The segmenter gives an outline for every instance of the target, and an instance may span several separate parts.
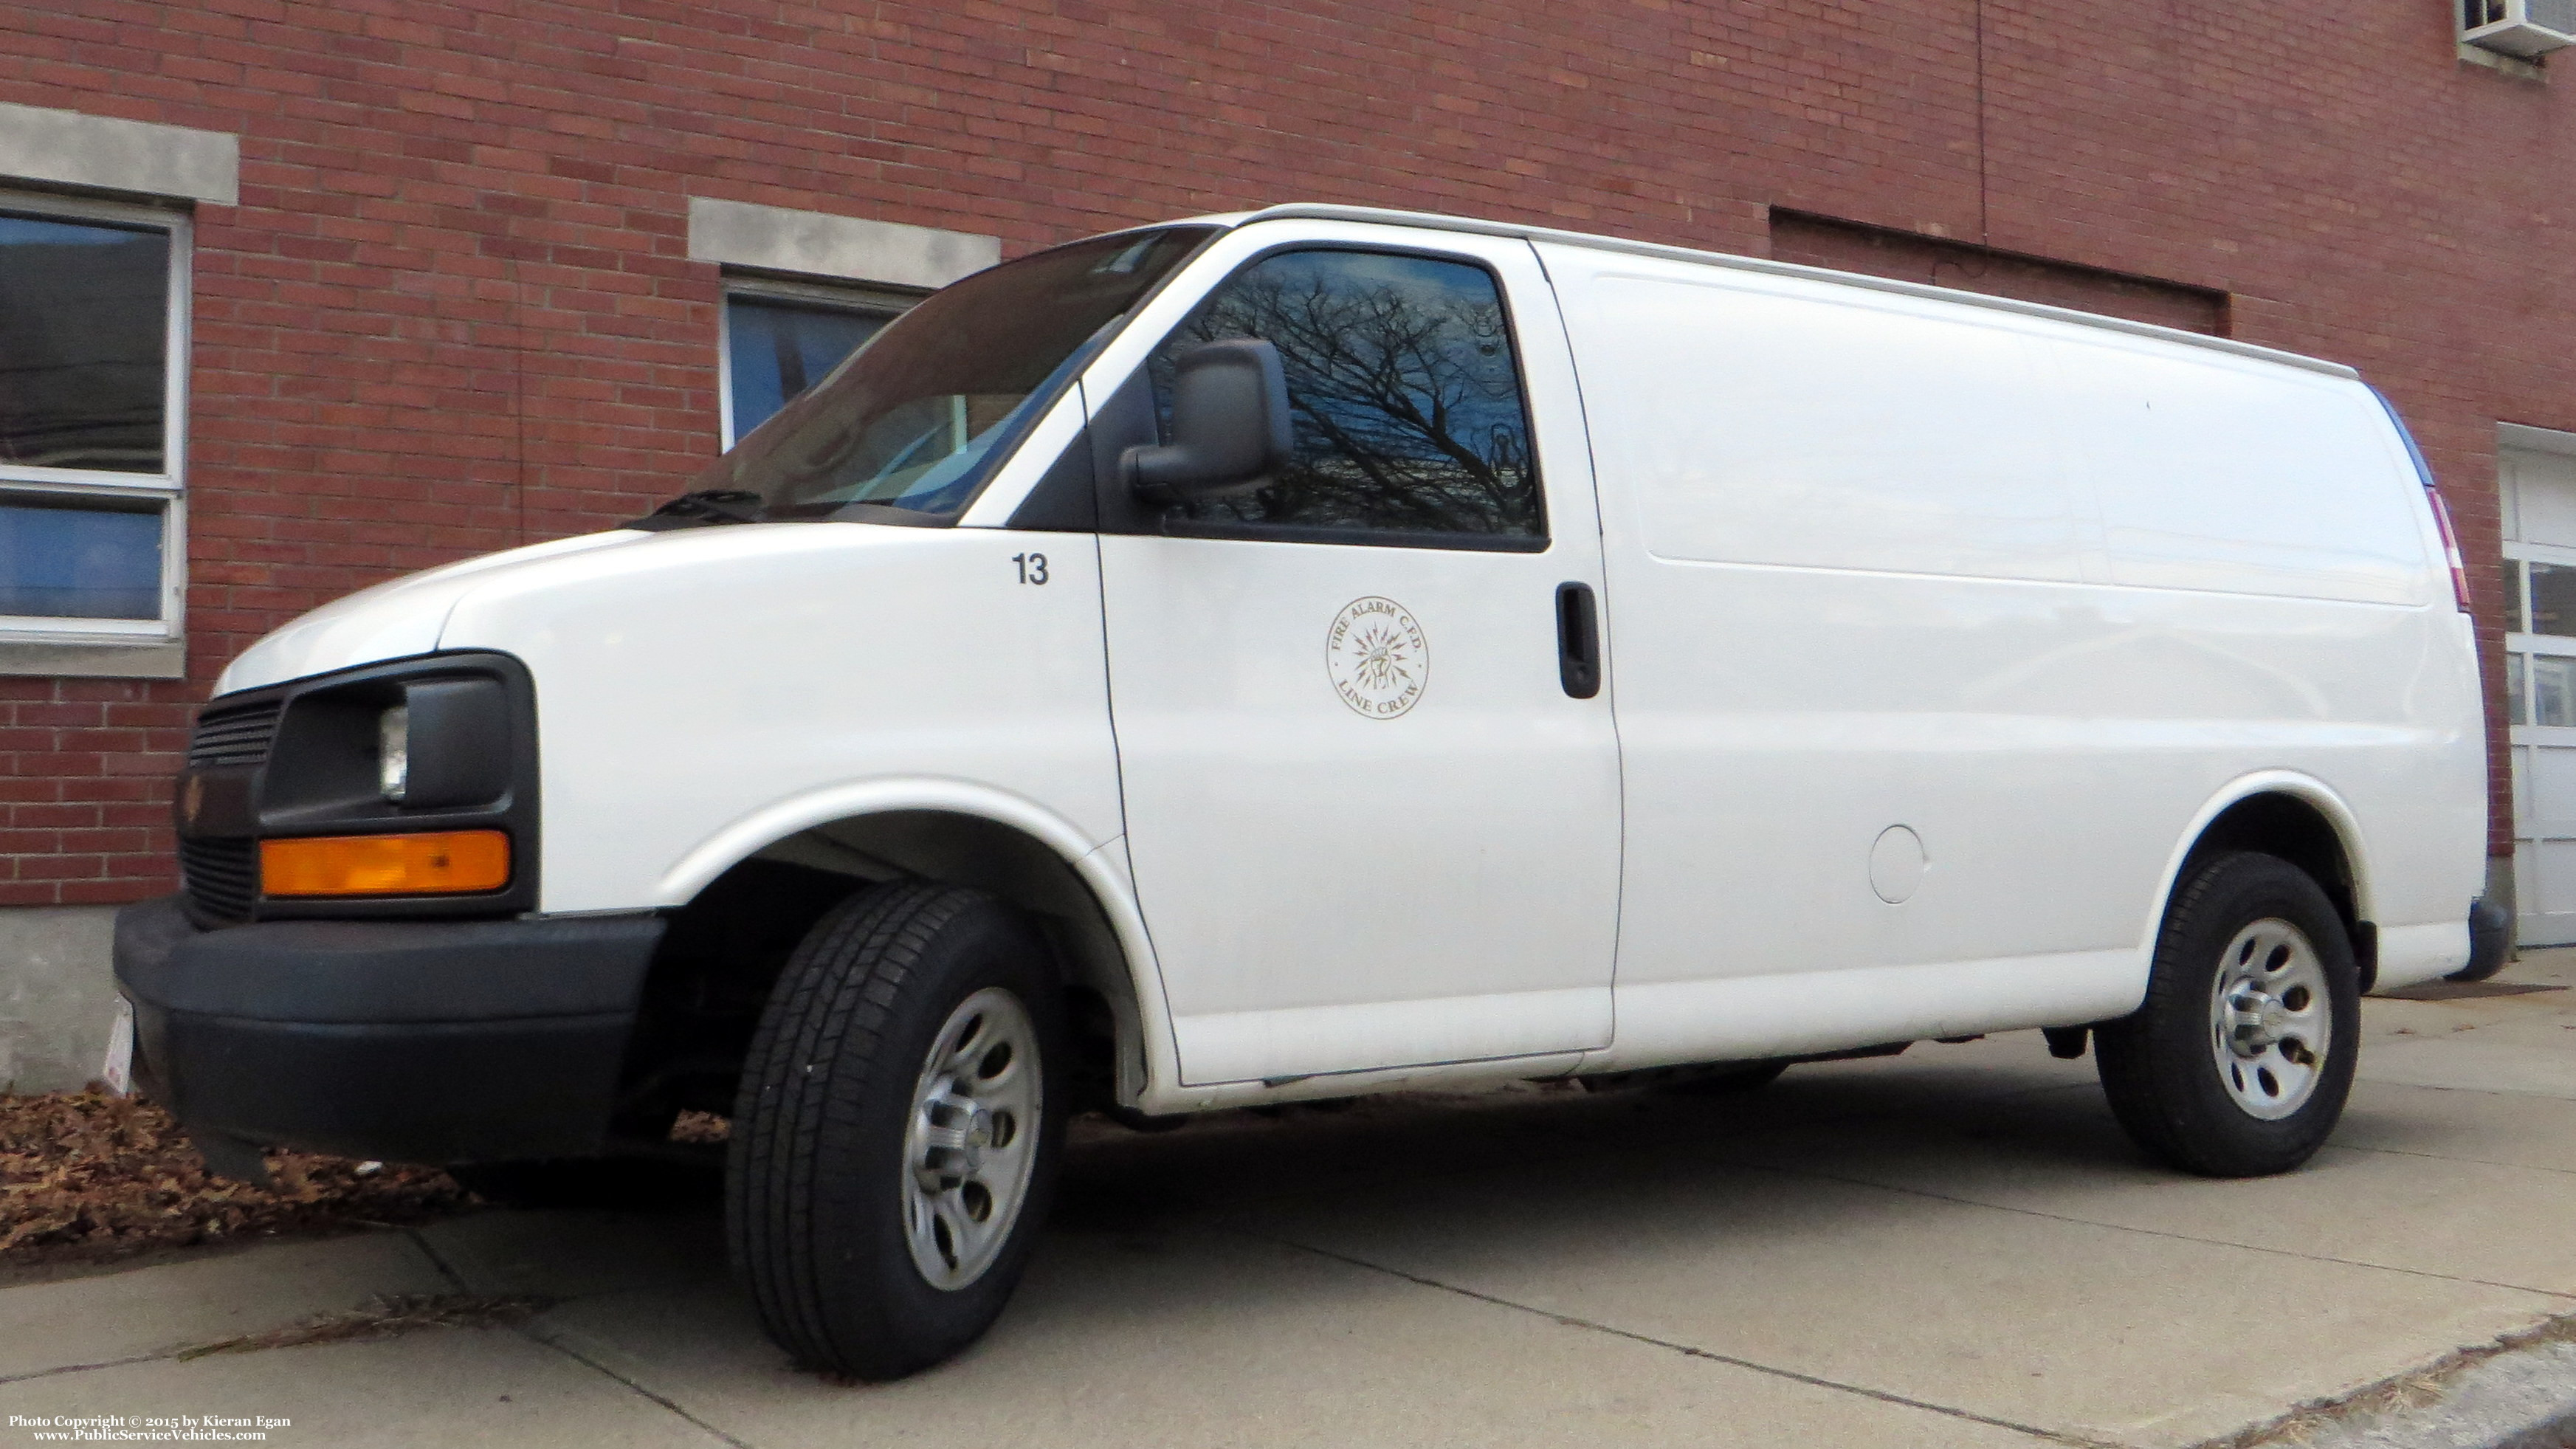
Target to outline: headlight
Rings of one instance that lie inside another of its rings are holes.
[[[238,719],[274,721],[263,752],[239,744],[219,763],[201,762],[181,776],[181,803],[196,799],[200,808],[180,813],[184,842],[226,841],[222,878],[193,874],[187,884],[199,925],[248,919],[393,918],[506,914],[535,908],[539,815],[534,682],[519,660],[488,651],[459,651],[368,665],[227,695],[216,728]],[[239,846],[255,846],[255,872],[241,880]]]
[[[409,780],[409,709],[407,703],[383,710],[378,720],[378,789],[387,801],[400,802],[406,798]]]

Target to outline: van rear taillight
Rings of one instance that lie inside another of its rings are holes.
[[[2369,390],[2380,404],[2405,449],[2430,503],[2444,548],[2454,588],[2456,606],[2463,612],[2472,612],[2467,574],[2455,530],[2427,459],[2390,399],[2374,387]]]
[[[2463,557],[2446,504],[2437,489],[2428,486],[2426,490],[2441,536],[2454,588],[2457,607],[2464,612],[2471,612],[2469,585]]]

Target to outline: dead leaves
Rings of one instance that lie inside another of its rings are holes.
[[[468,1201],[453,1180],[436,1170],[280,1151],[268,1155],[275,1186],[265,1189],[211,1176],[184,1131],[166,1111],[140,1099],[84,1090],[34,1095],[0,1094],[0,1264],[113,1257],[144,1249],[279,1233],[413,1222],[457,1210]]]
[[[669,1140],[677,1143],[701,1145],[726,1143],[730,1138],[730,1122],[728,1118],[701,1111],[681,1111],[669,1134]]]

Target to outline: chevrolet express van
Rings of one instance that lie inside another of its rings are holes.
[[[1697,1069],[1749,1085],[1789,1063],[2026,1027],[2096,1059],[2112,1110],[2145,1150],[2192,1173],[2273,1174],[2305,1161],[2333,1127],[2355,1071],[2359,995],[2463,969],[2487,826],[2479,682],[2455,549],[2403,427],[2349,369],[2237,343],[1922,286],[1511,225],[1295,205],[1118,233],[1023,256],[933,294],[646,519],[388,582],[291,622],[233,662],[199,721],[176,799],[185,893],[123,913],[115,950],[138,1071],[225,1170],[252,1174],[266,1145],[469,1166],[584,1158],[663,1138],[683,1109],[727,1114],[730,1251],[769,1331],[798,1360],[869,1378],[904,1374],[959,1350],[1001,1311],[1042,1223],[1069,1112],[1143,1118],[1411,1086]]]

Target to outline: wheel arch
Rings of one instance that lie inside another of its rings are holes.
[[[743,1007],[765,997],[791,943],[834,902],[871,883],[919,878],[988,891],[1031,915],[1051,943],[1085,1037],[1107,1045],[1075,1065],[1107,1079],[1085,1083],[1132,1107],[1153,1083],[1177,1081],[1175,1048],[1147,934],[1126,877],[1122,837],[1095,843],[1061,816],[1015,794],[964,781],[874,782],[772,807],[719,833],[670,869],[656,891],[672,921],[664,953],[656,962],[628,1071],[630,1091],[651,1091],[656,1072],[699,1049],[693,1038],[716,1037],[720,1055],[749,1033]],[[721,994],[711,984],[732,992],[733,1014],[723,1030],[689,1032],[654,1023]]]
[[[2278,770],[2253,773],[2232,781],[2206,801],[2177,842],[2145,928],[2148,959],[2171,899],[2200,861],[2227,850],[2256,850],[2286,859],[2317,882],[2344,921],[2360,970],[2362,991],[2371,990],[2377,967],[2371,876],[2358,822],[2347,801],[2323,782],[2297,772]]]

